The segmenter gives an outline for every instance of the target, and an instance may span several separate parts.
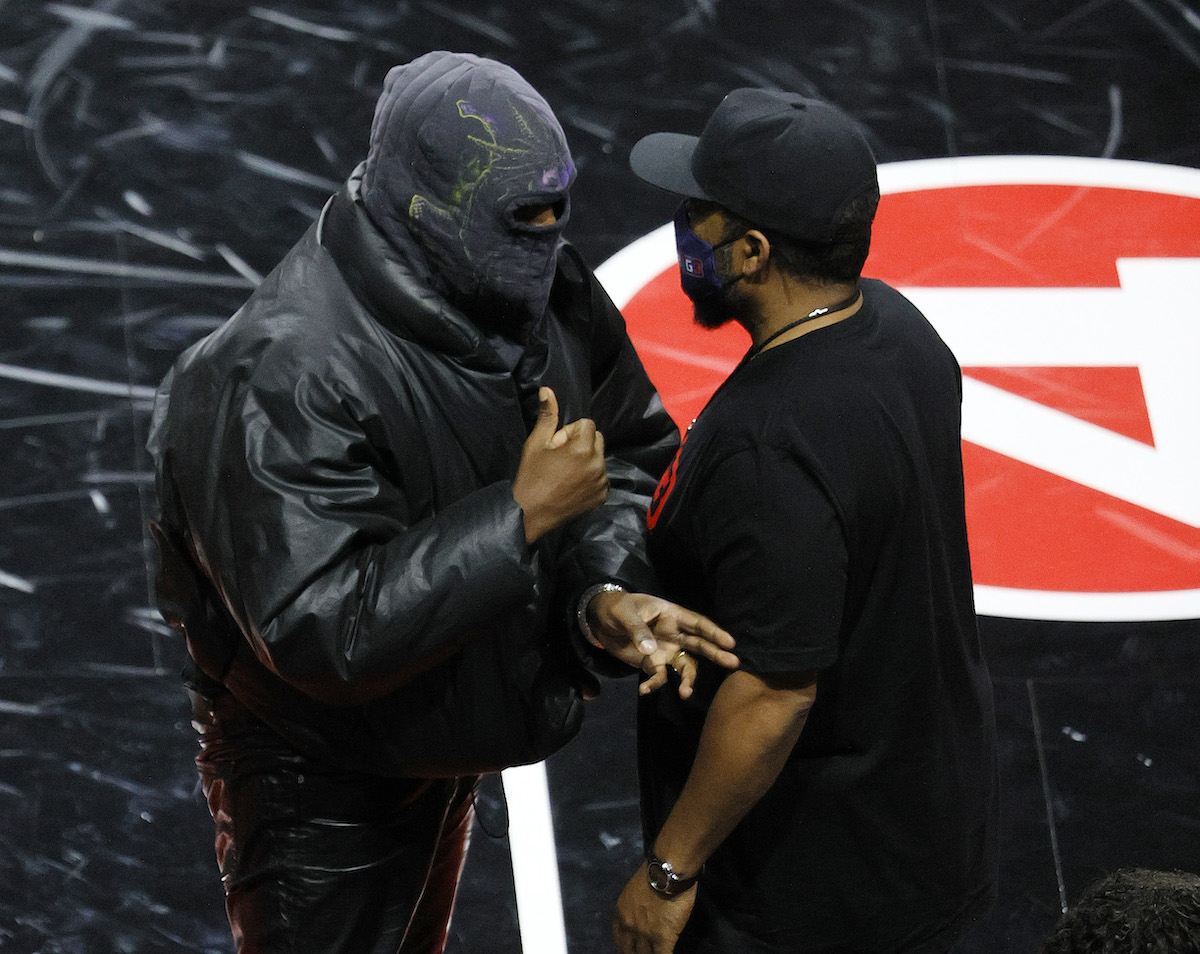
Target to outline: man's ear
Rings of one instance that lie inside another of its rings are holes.
[[[742,271],[747,280],[752,281],[760,280],[765,277],[771,249],[769,240],[762,232],[756,229],[751,229],[745,233],[742,239],[744,254]]]

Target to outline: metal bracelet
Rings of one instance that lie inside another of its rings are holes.
[[[586,616],[587,609],[592,599],[599,594],[605,592],[627,592],[621,585],[611,582],[606,582],[589,587],[582,595],[577,603],[576,614],[576,620],[581,633],[588,642],[597,649],[605,649],[603,644],[591,629]]]

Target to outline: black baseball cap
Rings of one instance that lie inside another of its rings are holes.
[[[842,222],[845,207],[867,193],[879,194],[876,163],[869,145],[853,119],[831,104],[787,92],[744,87],[730,92],[715,109],[699,137],[665,132],[648,135],[636,143],[630,154],[630,168],[643,180],[678,195],[715,202],[755,225],[805,242],[836,241],[849,223]]]

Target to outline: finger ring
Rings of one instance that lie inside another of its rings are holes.
[[[681,649],[675,655],[672,659],[671,664],[673,668],[678,668],[678,664],[681,658],[686,659],[688,658],[685,651]]]

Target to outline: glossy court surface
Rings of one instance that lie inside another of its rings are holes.
[[[781,87],[832,99],[860,120],[880,161],[884,195],[869,272],[903,288],[930,316],[963,363],[968,506],[983,632],[998,701],[1003,808],[1001,899],[970,942],[973,952],[1028,952],[1087,883],[1118,866],[1200,869],[1200,419],[1200,11],[1181,0],[984,0],[560,2],[238,2],[139,0],[52,3],[0,0],[0,951],[230,951],[207,816],[191,763],[195,745],[177,676],[183,647],[152,610],[144,522],[152,489],[144,442],[153,388],[181,348],[221,324],[303,231],[364,152],[373,106],[388,67],[433,48],[478,52],[512,63],[545,95],[562,120],[580,171],[568,236],[598,265],[671,412],[685,425],[745,348],[736,331],[711,337],[690,326],[663,230],[675,202],[632,177],[626,155],[640,135],[662,129],[696,133],[722,94],[741,84]],[[579,739],[545,765],[509,777],[510,839],[495,778],[487,780],[450,946],[456,952],[606,951],[610,905],[641,854],[633,765],[632,682],[607,684]]]

